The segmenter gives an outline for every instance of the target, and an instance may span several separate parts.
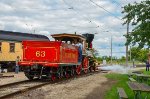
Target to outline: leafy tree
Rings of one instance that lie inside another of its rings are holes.
[[[129,51],[130,52],[131,50],[131,58],[137,60],[139,56],[139,50],[141,50],[136,47],[132,47]]]
[[[126,59],[123,55],[120,60],[121,62],[122,60],[122,62],[126,60]]]
[[[111,57],[109,56],[103,56],[102,59],[108,61],[112,60],[111,59]]]
[[[133,47],[130,49],[131,53],[131,58],[139,61],[144,61],[149,57],[147,55],[149,51],[148,49],[140,49],[137,47]]]
[[[100,62],[102,62],[103,59],[101,57],[97,57],[97,61]]]
[[[150,0],[144,0],[146,1],[142,1],[139,3],[129,4],[123,7],[123,9],[122,13],[126,15],[123,17],[124,21],[124,24],[132,23],[133,27],[134,25],[135,27],[129,35],[125,35],[125,36],[127,39],[126,45],[132,44],[133,45],[137,44],[139,48],[143,48],[144,46],[148,46],[146,47],[150,48]]]
[[[140,50],[140,51],[139,55],[138,60],[144,62],[148,59],[148,50],[147,49],[144,49]]]

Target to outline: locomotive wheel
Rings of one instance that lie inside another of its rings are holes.
[[[74,76],[75,75],[75,71],[73,66],[71,69],[71,76]]]
[[[51,75],[51,80],[54,81],[56,80],[56,75],[54,74]]]
[[[76,66],[76,71],[77,75],[80,75],[81,74],[82,66],[82,62],[81,64]]]
[[[54,81],[55,81],[57,77],[56,78],[57,68],[52,68],[51,73],[51,80]]]
[[[88,71],[88,63],[89,65],[88,58],[86,56],[83,61],[83,65],[84,73],[87,73]]]
[[[70,69],[67,67],[66,66],[65,73],[65,77],[67,78],[71,77],[70,76],[68,71]]]
[[[62,78],[61,73],[61,72],[60,68],[57,68],[56,73],[57,71],[56,76],[59,80],[60,79]]]
[[[96,71],[96,67],[94,65],[93,70]]]
[[[68,78],[70,77],[68,73],[67,74],[67,70],[65,73],[65,77]]]
[[[61,76],[61,73],[57,73],[57,78],[59,79],[63,78]]]
[[[91,73],[93,70],[93,66],[92,67],[91,65],[89,69]]]

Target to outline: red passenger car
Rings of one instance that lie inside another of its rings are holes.
[[[25,75],[30,79],[33,79],[34,77],[43,78],[41,77],[46,77],[51,79],[54,80],[57,78],[68,77],[72,76],[76,74],[79,75],[83,69],[84,73],[87,73],[89,68],[90,68],[89,64],[89,60],[90,58],[86,53],[86,39],[84,36],[73,34],[67,34],[63,33],[65,34],[55,34],[51,36],[56,40],[54,41],[24,41],[22,42],[23,46],[23,58],[21,62],[19,62],[20,66],[22,66],[24,70]],[[83,54],[82,61],[80,62],[78,62],[78,55],[79,57],[78,51],[78,47],[73,44],[73,43],[78,41],[81,40],[83,45]],[[66,44],[69,40],[70,44]]]

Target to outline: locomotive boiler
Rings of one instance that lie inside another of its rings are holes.
[[[87,35],[89,36],[91,36],[87,34],[83,35],[69,34],[64,33],[62,34],[56,34],[50,35],[56,40],[54,41],[24,41],[22,42],[23,48],[23,57],[22,61],[19,62],[19,65],[22,66],[23,69],[26,77],[31,80],[32,79],[36,77],[40,79],[44,77],[54,80],[58,78],[63,78],[63,77],[67,78],[75,75],[79,75],[83,72],[84,73],[88,73],[88,71],[92,71],[95,70],[95,67],[93,59],[92,48],[89,48],[88,43],[91,43],[93,39],[88,42],[89,41]],[[75,43],[79,43],[77,42],[82,41],[83,48],[82,49],[82,60],[80,61],[78,61],[79,55],[79,49],[76,45]]]

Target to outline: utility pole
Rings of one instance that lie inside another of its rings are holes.
[[[131,45],[130,47],[130,63],[131,61]]]
[[[126,66],[128,66],[128,45],[126,45]],[[129,34],[129,20],[127,23],[127,38]],[[126,40],[127,42],[127,39]]]
[[[111,66],[112,64],[112,34],[111,36]]]

